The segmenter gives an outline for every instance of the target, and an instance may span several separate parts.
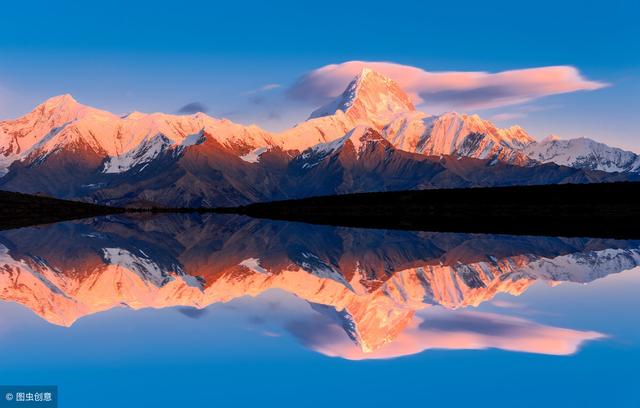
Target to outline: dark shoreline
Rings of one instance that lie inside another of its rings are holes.
[[[121,208],[104,206],[81,202],[64,200],[43,196],[34,195],[11,192],[0,191],[0,230],[25,227],[29,226],[53,223],[63,221],[126,212],[126,209]]]
[[[640,197],[640,182],[584,184],[433,190],[368,193],[321,197],[265,203],[258,203],[222,211],[247,215],[252,217],[354,227],[390,229],[421,230],[439,232],[463,232],[580,237],[640,238],[640,202],[633,197]]]
[[[640,202],[633,198],[640,196],[640,182],[550,185],[536,186],[429,190],[350,194],[251,204],[246,206],[217,208],[119,208],[17,193],[0,192],[0,230],[111,214],[134,213],[215,213],[238,214],[260,218],[349,227],[430,231],[439,232],[462,232],[579,237],[640,238]]]

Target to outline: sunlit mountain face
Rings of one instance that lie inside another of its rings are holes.
[[[496,296],[518,297],[537,284],[554,285],[576,283],[587,284],[640,266],[640,242],[601,239],[416,232],[345,228],[260,220],[233,215],[167,215],[150,217],[115,216],[0,232],[0,301],[20,303],[51,324],[70,328],[89,316],[125,307],[135,310],[183,307],[193,316],[215,304],[227,304],[248,297],[256,302],[274,291],[303,301],[311,312],[281,323],[279,327],[302,345],[321,354],[353,360],[390,358],[415,354],[428,349],[496,349],[554,355],[574,354],[584,343],[606,338],[610,334],[585,327],[579,329],[539,323],[532,316],[513,316],[478,309],[482,304],[496,302]]]
[[[184,115],[134,112],[120,115],[81,104],[68,94],[50,98],[22,117],[0,121],[0,189],[28,193],[44,193],[52,196],[118,206],[154,206],[183,207],[234,206],[263,201],[363,192],[549,184],[640,181],[640,158],[637,154],[584,138],[563,140],[552,137],[538,142],[520,126],[501,128],[481,116],[447,112],[437,115],[417,110],[408,91],[390,78],[365,66],[335,99],[313,111],[307,120],[280,132],[271,132],[254,125],[247,126],[199,113]]]

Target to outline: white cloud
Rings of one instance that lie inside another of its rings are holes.
[[[593,331],[584,331],[544,325],[529,320],[500,314],[474,311],[452,311],[435,309],[418,313],[413,321],[390,342],[375,350],[365,351],[346,336],[342,328],[333,323],[302,333],[294,333],[305,345],[327,356],[340,357],[351,360],[376,359],[385,359],[416,354],[426,350],[436,349],[453,350],[480,350],[492,348],[511,351],[551,355],[570,355],[576,353],[584,342],[607,338],[605,334]]]
[[[451,109],[486,109],[519,104],[546,96],[585,90],[594,90],[609,86],[606,83],[587,79],[573,66],[552,66],[502,71],[497,73],[452,71],[444,72],[429,72],[417,67],[387,62],[348,61],[344,63],[327,65],[307,73],[297,80],[287,91],[287,95],[292,98],[316,104],[321,104],[339,95],[353,78],[366,66],[391,78],[410,95],[416,104],[432,108]]]

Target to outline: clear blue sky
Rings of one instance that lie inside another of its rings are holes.
[[[17,117],[50,96],[70,92],[81,102],[122,114],[133,110],[175,112],[188,103],[199,102],[214,116],[224,116],[242,123],[255,122],[268,128],[281,128],[305,117],[314,107],[301,102],[283,106],[287,88],[305,73],[325,65],[353,60],[396,62],[430,71],[498,71],[560,65],[574,66],[585,79],[609,83],[606,88],[542,97],[524,103],[476,111],[482,116],[503,118],[498,125],[521,124],[538,138],[554,132],[565,138],[586,136],[640,152],[637,118],[640,111],[640,2],[634,0],[584,1],[541,1],[531,2],[462,0],[431,2],[318,1],[168,2],[108,1],[95,4],[63,1],[4,2],[0,16],[0,118]],[[279,84],[277,88],[255,91],[269,84]]]

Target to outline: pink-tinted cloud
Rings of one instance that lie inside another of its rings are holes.
[[[494,300],[490,302],[493,306],[501,308],[512,309],[522,309],[526,307],[526,306],[520,303],[506,300]]]
[[[494,121],[508,121],[510,120],[522,118],[526,116],[526,113],[522,112],[508,112],[506,113],[502,113],[491,116]]]
[[[525,117],[529,115],[529,113],[544,111],[555,109],[562,105],[553,104],[555,105],[535,106],[537,105],[522,105],[517,107],[513,110],[496,114],[490,118],[496,121],[510,121],[515,119],[519,119]]]
[[[371,352],[365,352],[337,326],[326,326],[316,332],[306,332],[306,336],[312,337],[302,339],[306,345],[323,354],[352,360],[373,359],[386,359],[415,354],[430,349],[440,349],[459,350],[466,349],[479,350],[493,348],[511,351],[555,355],[569,355],[575,353],[583,342],[607,337],[600,333],[592,331],[583,331],[542,325],[529,320],[499,314],[470,311],[440,311],[435,313],[425,313],[415,318],[414,322],[389,343]]]
[[[439,109],[477,109],[492,108],[522,103],[545,96],[585,90],[596,90],[608,85],[603,82],[588,80],[573,66],[552,66],[504,71],[495,73],[481,72],[429,72],[417,67],[387,62],[350,61],[345,63],[328,65],[312,71],[302,76],[287,92],[290,97],[315,103],[322,103],[339,95],[350,81],[365,67],[373,69],[393,79],[411,96],[416,104]]]

